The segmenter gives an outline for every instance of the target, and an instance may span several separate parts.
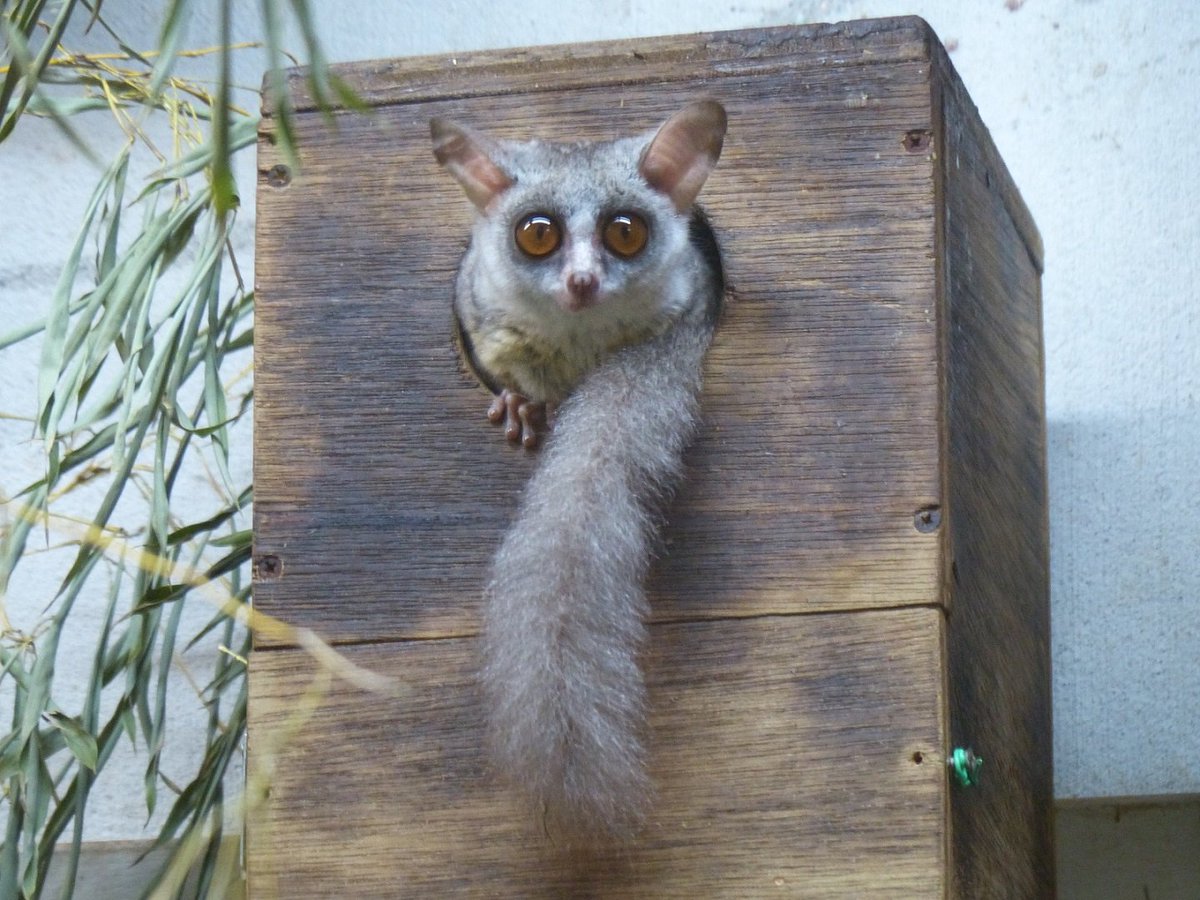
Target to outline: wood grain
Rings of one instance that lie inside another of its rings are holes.
[[[699,92],[720,97],[732,122],[725,152],[703,195],[724,246],[734,297],[710,355],[704,408],[706,431],[688,459],[689,474],[666,536],[667,553],[653,578],[655,618],[673,620],[938,603],[940,540],[913,528],[915,511],[940,504],[933,163],[904,147],[905,134],[931,126],[929,68],[916,63],[857,64],[840,64],[819,42],[811,52],[749,74],[715,59],[702,82],[685,70],[673,80],[646,84],[509,94],[447,97],[383,106],[371,117],[343,116],[335,133],[314,112],[298,117],[303,168],[282,188],[267,176],[281,161],[266,141],[260,146],[256,334],[256,553],[280,558],[283,576],[256,586],[257,606],[340,642],[472,634],[476,630],[479,586],[534,459],[508,446],[483,417],[486,400],[479,388],[459,375],[449,336],[452,280],[470,222],[469,206],[431,157],[427,122],[433,115],[459,118],[504,136],[600,137],[650,128]],[[490,92],[504,72],[480,81]]]
[[[622,85],[693,81],[712,77],[713,73],[786,71],[797,66],[809,70],[815,65],[844,66],[929,60],[930,29],[920,18],[908,17],[683,35],[550,46],[517,48],[339,64],[331,67],[368,105],[377,106],[459,96],[474,97],[519,93],[526,94],[601,86],[609,91]],[[289,90],[294,107],[302,112],[316,109],[304,67],[288,71]]]
[[[778,617],[654,626],[649,664],[652,772],[658,791],[657,810],[643,841],[588,863],[574,862],[550,845],[488,773],[479,749],[481,717],[472,677],[476,662],[474,639],[416,641],[356,647],[348,651],[354,662],[403,681],[405,696],[394,699],[337,685],[311,719],[292,737],[300,697],[314,673],[311,658],[294,649],[256,654],[252,661],[250,734],[253,767],[274,771],[270,804],[251,824],[248,866],[251,897],[692,898],[808,897],[823,900],[877,896],[941,899],[945,892],[943,728],[939,701],[942,615],[931,608],[890,612]]]
[[[1009,176],[943,51],[935,61],[940,73],[941,219],[939,259],[944,283],[943,326],[946,342],[946,474],[949,601],[947,694],[953,745],[973,747],[986,761],[979,788],[955,793],[950,812],[956,897],[1054,897],[1054,866],[1049,594],[1049,540],[1040,276],[1042,247]]]

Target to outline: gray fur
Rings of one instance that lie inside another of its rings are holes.
[[[687,239],[687,216],[677,213],[666,196],[651,189],[637,173],[638,158],[652,135],[598,144],[502,143],[491,146],[494,158],[516,180],[512,187],[496,197],[486,215],[477,216],[458,280],[455,309],[464,329],[473,337],[484,360],[506,384],[534,401],[561,402],[587,370],[614,348],[659,334],[688,310],[698,276]],[[597,251],[591,238],[603,211],[634,208],[646,218],[653,237],[645,252],[630,261]],[[511,237],[518,220],[533,209],[551,212],[563,221],[567,231],[564,248],[553,261],[529,260],[518,251]],[[564,269],[572,260],[599,268],[603,300],[591,309],[566,311],[553,298],[565,280]]]
[[[628,838],[638,829],[651,798],[643,740],[645,691],[637,657],[645,642],[648,607],[643,586],[664,503],[681,476],[681,456],[697,426],[702,359],[711,337],[711,324],[688,322],[649,342],[620,351],[591,372],[561,409],[552,439],[526,492],[516,519],[497,554],[486,594],[483,683],[493,758],[500,768],[526,791],[551,834],[570,843],[601,837]]]

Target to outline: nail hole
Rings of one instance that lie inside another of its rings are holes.
[[[921,751],[917,751],[912,754],[911,758],[913,763],[917,765],[921,765],[923,763],[924,759],[923,753]]]

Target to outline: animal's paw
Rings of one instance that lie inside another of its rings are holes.
[[[488,419],[494,424],[504,424],[506,438],[513,443],[519,442],[527,449],[534,449],[538,444],[541,434],[547,430],[549,411],[546,403],[530,401],[522,395],[504,388],[500,393],[495,396],[487,413]]]

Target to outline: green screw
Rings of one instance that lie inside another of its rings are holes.
[[[954,748],[948,763],[957,778],[960,785],[965,788],[978,784],[979,776],[979,771],[984,761],[981,757],[976,756],[971,749],[960,748]]]

